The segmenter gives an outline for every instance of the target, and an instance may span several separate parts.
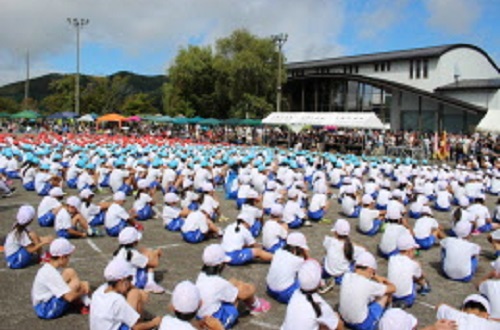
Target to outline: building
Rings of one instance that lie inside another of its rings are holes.
[[[468,44],[452,44],[448,45],[423,48],[291,63],[287,64],[287,81],[284,87],[285,100],[283,107],[283,111],[308,111],[319,112],[342,111],[374,111],[384,123],[389,124],[392,130],[409,129],[424,131],[446,130],[452,132],[472,131],[488,111],[500,111],[500,71],[497,65],[485,51],[476,46]]]

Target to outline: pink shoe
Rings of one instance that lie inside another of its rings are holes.
[[[472,233],[473,236],[477,236],[481,234],[481,231],[480,231],[476,229],[476,231],[475,229]]]
[[[259,314],[268,312],[271,308],[271,306],[270,302],[262,298],[256,298],[258,301],[258,306],[254,308],[251,309],[250,313],[253,315],[257,315]]]
[[[161,286],[154,282],[152,283],[147,283],[144,288],[144,291],[156,294],[160,294],[165,292],[165,289]]]

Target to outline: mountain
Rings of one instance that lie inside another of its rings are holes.
[[[113,78],[116,76],[128,78],[130,90],[134,93],[145,93],[157,97],[162,94],[162,85],[168,81],[167,77],[163,75],[147,76],[125,71],[121,71],[106,77],[109,78]],[[29,97],[39,102],[44,98],[51,94],[49,87],[52,82],[62,78],[67,75],[52,73],[46,75],[30,79],[29,84]],[[0,89],[0,97],[10,98],[20,103],[24,98],[25,88],[25,81],[21,81],[2,86]],[[91,76],[85,75],[80,75],[80,87],[84,86]]]

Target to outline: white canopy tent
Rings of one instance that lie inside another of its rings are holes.
[[[93,119],[92,115],[88,114],[87,115],[83,115],[83,116],[77,119],[77,121],[84,122],[94,122],[94,117]]]
[[[500,109],[490,109],[478,125],[476,129],[477,131],[486,132],[500,133]]]
[[[308,125],[319,126],[335,126],[339,128],[355,128],[378,129],[387,129],[374,112],[273,112],[261,121],[263,124],[272,125],[287,125],[291,127],[293,131],[300,131],[301,128]]]

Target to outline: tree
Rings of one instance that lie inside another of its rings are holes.
[[[121,108],[122,114],[127,116],[140,114],[152,113],[157,112],[155,108],[152,104],[152,99],[148,94],[144,93],[136,93],[138,94],[133,94],[127,97],[124,102]]]
[[[65,111],[72,111],[74,108],[74,76],[68,75],[60,79],[54,81],[50,83],[49,88],[52,93],[41,101],[41,106],[45,111],[49,113],[53,113]]]
[[[14,113],[19,111],[20,109],[20,105],[14,100],[10,98],[4,97],[0,97],[0,110],[1,112]]]

